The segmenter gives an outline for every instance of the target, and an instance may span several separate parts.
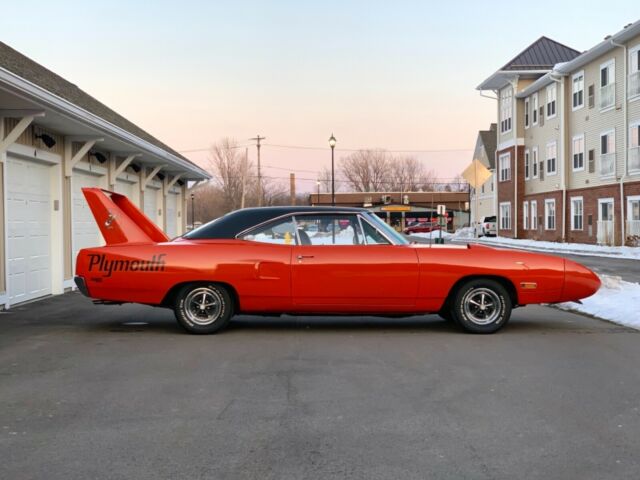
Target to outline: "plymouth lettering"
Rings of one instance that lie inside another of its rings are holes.
[[[153,272],[164,271],[166,263],[164,258],[166,254],[155,255],[149,260],[134,260],[112,259],[107,259],[105,254],[89,254],[89,265],[88,269],[90,272],[95,271],[101,272],[104,277],[110,277],[113,272]]]

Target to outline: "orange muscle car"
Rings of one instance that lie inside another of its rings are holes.
[[[84,294],[104,304],[133,302],[172,308],[179,323],[190,333],[214,333],[223,328],[235,313],[260,314],[387,315],[391,316],[436,313],[472,333],[493,333],[506,324],[513,308],[530,304],[576,301],[594,294],[600,286],[598,276],[580,264],[554,256],[474,245],[414,245],[366,209],[333,207],[275,207],[243,209],[228,214],[172,240],[123,195],[87,187],[83,191],[107,246],[83,249],[78,253],[75,282]]]

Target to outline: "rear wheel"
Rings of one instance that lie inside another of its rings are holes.
[[[227,288],[217,284],[191,284],[183,287],[178,291],[174,305],[174,312],[178,323],[190,333],[197,334],[210,334],[218,332],[228,324],[233,313],[233,303]]]
[[[462,285],[455,294],[452,307],[452,313],[457,323],[468,332],[486,334],[495,332],[502,328],[509,320],[512,308],[511,299],[505,288],[498,282],[488,279],[474,279]]]

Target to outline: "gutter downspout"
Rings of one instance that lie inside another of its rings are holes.
[[[565,142],[565,109],[564,80],[563,76],[557,77],[552,73],[550,78],[560,86],[560,91],[557,97],[561,100],[558,102],[559,129],[559,146],[558,151],[561,152],[562,158],[561,180],[562,200],[562,243],[566,242],[566,216],[567,181],[567,176],[566,172],[567,166],[567,158],[565,150],[566,149]]]
[[[621,241],[621,245],[624,246],[626,238],[625,225],[625,213],[624,190],[624,182],[627,176],[628,164],[628,110],[627,106],[628,102],[628,75],[627,71],[628,53],[626,45],[616,43],[612,38],[609,42],[614,46],[622,48],[624,53],[623,62],[624,67],[623,74],[624,79],[623,84],[624,91],[623,96],[623,109],[624,129],[623,133],[624,155],[624,162],[623,171],[619,181],[620,195],[620,205],[621,219],[620,223]]]
[[[518,239],[518,202],[519,204],[518,195],[518,159],[517,124],[517,104],[516,91],[519,77],[517,76],[511,83],[513,91],[512,96],[512,124],[514,139],[514,174],[513,178],[514,184],[514,197],[513,220],[513,234],[515,239]]]

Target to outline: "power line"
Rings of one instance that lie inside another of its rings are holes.
[[[364,148],[339,148],[338,151],[346,151],[353,152],[370,150],[375,151],[385,151],[391,153],[445,153],[468,152],[473,151],[473,148],[465,149],[406,149],[394,150],[377,147],[366,147]],[[297,145],[271,144],[264,143],[260,146],[266,147],[292,149],[326,151],[326,147],[307,146]],[[180,150],[179,153],[185,153],[208,152],[211,150],[211,146],[206,148],[198,148],[186,150]],[[238,147],[248,146],[246,145],[238,145]]]

